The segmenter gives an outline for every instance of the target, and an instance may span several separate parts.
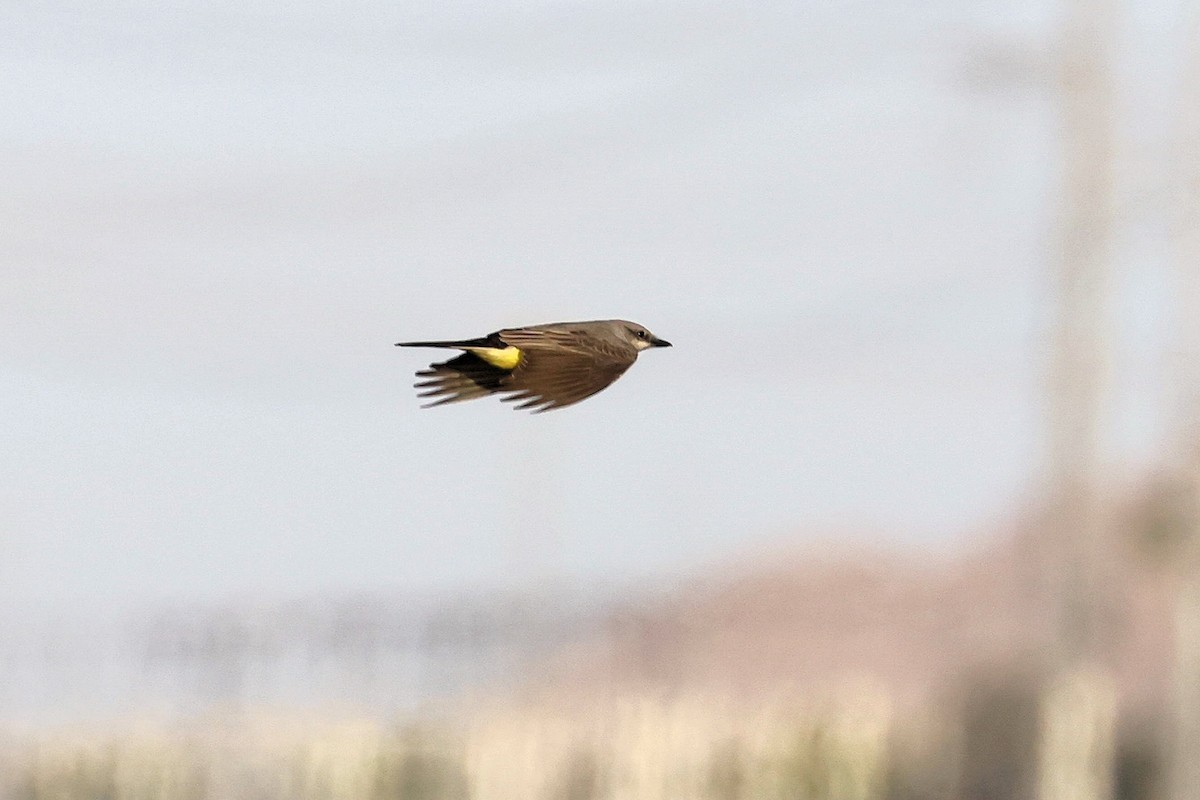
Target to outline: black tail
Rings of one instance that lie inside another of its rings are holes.
[[[506,345],[496,333],[486,337],[469,340],[447,341],[433,341],[399,342],[395,346],[410,347],[423,347],[462,349],[474,347],[504,348]]]
[[[456,341],[439,341],[441,342],[431,341],[428,342],[422,341],[416,342],[398,342],[395,346],[406,347],[423,347],[446,348],[461,348],[465,346],[475,346],[465,341],[460,342]]]

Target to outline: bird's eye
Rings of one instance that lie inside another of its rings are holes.
[[[637,337],[641,339],[645,339],[646,337],[646,331],[642,330],[640,330],[636,332]]]

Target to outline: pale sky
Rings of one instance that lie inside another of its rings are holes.
[[[1047,75],[1056,11],[1049,3],[680,4],[631,2],[277,4],[220,2],[6,5],[0,16],[0,492],[0,602],[46,604],[505,585],[543,579],[599,581],[689,573],[774,542],[846,529],[891,544],[938,548],[978,531],[1031,493],[1041,456],[1039,411],[1059,149],[1055,104]],[[575,408],[529,417],[491,400],[420,411],[411,382],[436,353],[393,348],[395,340],[476,336],[508,325],[609,317],[633,318],[676,346],[647,353],[615,386]],[[1118,463],[1151,459],[1162,433],[1167,252],[1158,222],[1135,205],[1118,256],[1112,458]],[[1134,172],[1169,126],[1181,6],[1165,3],[1125,19],[1121,41],[1123,143]]]

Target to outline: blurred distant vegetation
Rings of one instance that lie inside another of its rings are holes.
[[[1116,668],[1108,679],[1062,684],[1043,655],[1053,633],[1027,557],[1045,526],[1033,513],[976,551],[932,565],[914,559],[855,556],[833,561],[783,557],[665,594],[612,602],[542,596],[480,598],[422,605],[384,601],[298,604],[251,609],[181,610],[140,619],[129,627],[143,682],[197,698],[163,705],[153,725],[122,714],[103,726],[74,723],[0,726],[0,800],[405,798],[648,799],[999,800],[1038,797],[1047,757],[1071,758],[1075,742],[1090,741],[1112,761],[1112,797],[1122,800],[1166,798],[1163,788],[1170,698],[1164,678],[1171,651],[1164,619],[1174,579],[1160,564],[1181,501],[1171,482],[1155,480],[1106,513],[1113,595],[1123,613],[1106,650]],[[408,681],[427,689],[424,706],[389,707],[376,687]],[[407,678],[395,669],[416,654],[421,666]],[[288,681],[292,690],[265,693],[259,683]]]

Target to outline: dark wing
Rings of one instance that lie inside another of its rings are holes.
[[[510,376],[511,372],[492,365],[470,352],[466,352],[446,362],[433,364],[428,369],[417,372],[416,376],[422,379],[415,384],[416,388],[424,390],[418,393],[419,397],[437,398],[433,401],[422,407],[430,407],[482,397],[500,390],[502,383]]]
[[[584,341],[594,341],[584,333],[557,325],[504,329],[491,334],[492,337],[498,339],[505,344],[515,346],[523,350],[530,348],[558,348],[585,352]]]
[[[518,402],[517,409],[529,409],[537,413],[571,405],[599,392],[615,381],[635,362],[636,351],[602,343],[588,337],[566,332],[538,330],[527,336],[520,332],[504,331],[500,334],[503,340],[522,349],[523,359],[497,391],[507,395],[502,399],[506,402]]]

